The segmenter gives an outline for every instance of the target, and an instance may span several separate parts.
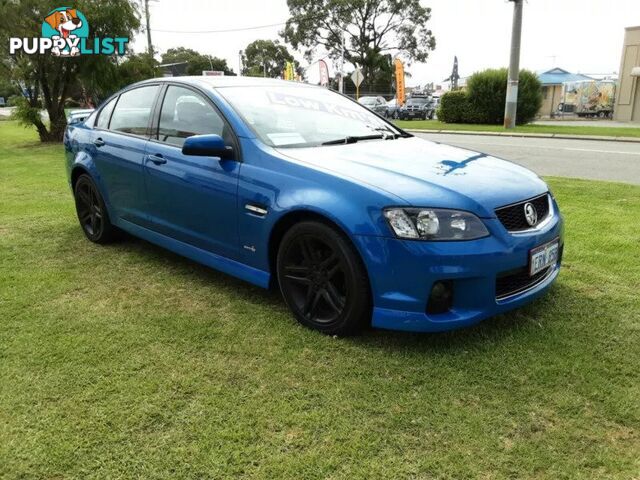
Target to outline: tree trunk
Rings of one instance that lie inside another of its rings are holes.
[[[54,111],[49,113],[49,118],[50,122],[49,129],[49,139],[46,141],[58,142],[62,142],[67,123],[65,114],[64,109],[57,109]]]

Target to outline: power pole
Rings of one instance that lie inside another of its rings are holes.
[[[514,2],[510,60],[506,98],[504,122],[504,127],[508,129],[515,128],[516,122],[519,75],[519,68],[521,39],[523,4],[523,0],[508,0]]]
[[[344,89],[343,85],[344,67],[344,53],[345,37],[344,32],[342,32],[341,41],[341,47],[340,68],[340,78],[338,87],[339,89],[339,93],[343,93],[343,89]]]
[[[148,48],[148,52],[152,58],[154,54],[152,42],[151,37],[150,20],[149,1],[150,0],[144,0],[145,9],[146,27],[147,38]]]

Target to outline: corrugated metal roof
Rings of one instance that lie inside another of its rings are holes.
[[[581,74],[574,74],[560,68],[555,68],[538,74],[538,78],[543,85],[557,85],[561,84],[565,82],[573,82],[585,80],[592,80],[592,78],[588,76]]]

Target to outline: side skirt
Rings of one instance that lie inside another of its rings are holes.
[[[243,280],[265,289],[269,287],[270,275],[269,273],[230,259],[193,246],[158,233],[122,219],[118,219],[117,226],[129,233],[173,252],[207,266]]]

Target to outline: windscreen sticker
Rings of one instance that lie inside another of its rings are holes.
[[[294,132],[286,132],[284,133],[272,133],[266,134],[275,146],[280,146],[296,144],[302,144],[307,143],[303,136],[298,133]]]
[[[377,121],[378,118],[368,113],[342,107],[330,102],[320,101],[276,92],[268,91],[267,95],[270,102],[275,105],[281,105],[308,110],[318,111],[340,116],[344,118],[359,120],[365,122]]]

